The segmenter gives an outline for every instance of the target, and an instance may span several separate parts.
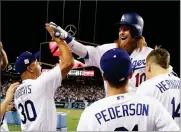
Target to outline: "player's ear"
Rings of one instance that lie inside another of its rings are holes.
[[[149,63],[148,68],[148,72],[151,72],[151,65]]]
[[[29,66],[27,66],[27,71],[31,73],[33,73],[33,71],[31,67],[31,65]]]

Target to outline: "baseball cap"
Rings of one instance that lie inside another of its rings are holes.
[[[100,65],[102,70],[105,77],[109,82],[114,83],[120,83],[126,79],[127,79],[129,75],[132,71],[132,65],[131,60],[127,52],[120,48],[113,48],[115,49],[111,49],[104,53],[102,57],[101,56]]]
[[[26,71],[27,67],[28,66],[34,61],[37,59],[40,53],[40,51],[36,52],[38,53],[33,54],[27,51],[22,53],[21,53],[19,57],[17,57],[15,64],[15,69],[17,73],[21,74]]]

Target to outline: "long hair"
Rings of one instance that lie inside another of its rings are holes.
[[[147,44],[145,40],[144,36],[139,37],[136,41],[136,50],[139,51],[137,50],[141,51],[143,47],[147,46]]]

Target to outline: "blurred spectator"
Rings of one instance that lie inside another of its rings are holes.
[[[105,95],[104,88],[103,90],[103,85],[97,84],[87,85],[89,84],[81,84],[78,83],[70,85],[68,84],[64,84],[59,88],[57,90],[55,94],[55,101],[59,102],[61,101],[78,102],[84,102],[86,100],[88,102],[93,102],[103,98]]]
[[[57,89],[54,97],[56,102],[64,101],[69,102],[91,102],[91,103],[100,99],[104,98],[105,94],[104,87],[103,88],[103,83],[99,82],[95,82],[91,80],[87,83],[86,83],[83,81],[76,82],[75,80],[71,81],[72,80],[67,80],[67,82],[62,84],[62,86]],[[4,98],[6,93],[7,89],[10,85],[12,82],[11,80],[11,83],[9,81],[5,81],[3,85],[1,87],[0,94],[1,98]]]

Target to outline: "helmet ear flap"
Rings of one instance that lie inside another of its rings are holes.
[[[137,29],[133,27],[135,26],[130,26],[130,33],[133,38],[137,38],[140,37],[140,31]]]

